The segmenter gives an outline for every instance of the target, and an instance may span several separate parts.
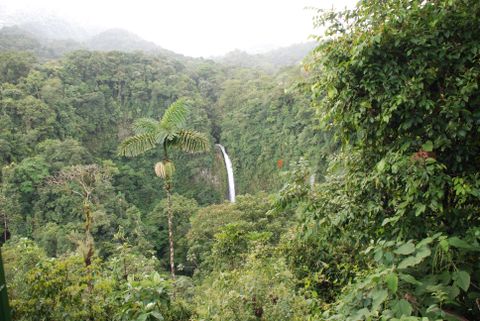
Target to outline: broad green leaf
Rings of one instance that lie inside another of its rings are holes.
[[[457,298],[460,293],[460,289],[456,286],[455,285],[451,286],[448,286],[447,288],[448,298],[453,301],[454,300]]]
[[[162,279],[159,273],[157,272],[156,271],[153,275],[153,280],[155,283],[159,283],[163,280]]]
[[[396,273],[393,272],[385,276],[385,281],[389,290],[393,293],[396,293],[398,289],[398,277]]]
[[[449,243],[446,239],[442,239],[439,243],[440,246],[444,252],[447,252],[449,249]]]
[[[413,256],[409,256],[400,262],[398,266],[399,269],[404,269],[409,267],[414,266],[418,264],[422,261],[422,258],[420,258]]]
[[[398,216],[392,216],[394,217],[390,217],[383,220],[382,225],[383,226],[384,226],[390,223],[395,223],[401,218]]]
[[[433,149],[433,145],[432,141],[428,140],[430,141],[425,142],[422,146],[422,150],[426,151],[427,152],[431,152]]]
[[[378,262],[382,259],[383,255],[383,251],[381,249],[376,251],[375,250],[374,259],[374,260]]]
[[[413,243],[409,242],[402,245],[395,250],[394,251],[395,254],[406,255],[408,255],[414,252],[415,251],[415,247]]]
[[[165,320],[164,319],[163,315],[157,311],[152,311],[150,314],[158,320],[161,321]]]
[[[361,309],[356,311],[354,315],[349,319],[351,320],[363,320],[365,316],[369,315],[369,310],[367,308],[363,308]]]
[[[379,162],[378,162],[377,166],[377,170],[381,172],[383,172],[385,168],[386,163],[384,159],[383,159]]]
[[[455,284],[465,291],[467,291],[470,285],[470,274],[464,271],[456,271],[458,272],[454,272],[452,277],[454,281]]]
[[[453,247],[464,249],[468,249],[470,250],[474,249],[474,247],[465,241],[457,237],[452,237],[448,239],[448,244]]]
[[[430,244],[433,240],[435,238],[431,237],[426,237],[428,238],[422,239],[418,244],[417,242],[416,248],[418,249],[424,246],[425,245],[426,245]]]
[[[382,290],[375,290],[373,291],[371,296],[372,298],[372,311],[373,311],[377,310],[380,305],[385,301],[388,296],[388,291],[384,289],[380,289]]]
[[[431,251],[429,247],[427,246],[423,246],[422,248],[418,249],[416,254],[416,258],[424,260],[423,259],[431,255]]]
[[[412,308],[409,302],[403,299],[394,304],[393,309],[392,309],[396,317],[409,316],[410,316],[412,312]]]
[[[336,96],[335,95],[337,94],[337,91],[335,87],[329,87],[327,92],[328,98],[332,98]]]
[[[137,321],[146,321],[149,316],[149,314],[148,313],[144,313],[140,315],[136,320]]]
[[[412,276],[408,274],[406,274],[400,273],[399,276],[400,279],[405,282],[415,285],[419,285],[422,284],[418,281]]]
[[[435,313],[439,311],[439,308],[437,304],[433,304],[429,306],[426,310],[427,313]]]
[[[416,208],[415,215],[418,216],[425,212],[426,208],[426,205],[424,204],[418,204],[414,207]]]

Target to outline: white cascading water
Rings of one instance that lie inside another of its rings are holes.
[[[229,198],[230,202],[234,203],[235,201],[235,191],[234,180],[233,169],[231,161],[223,146],[219,144],[215,145],[218,146],[222,152],[227,172],[228,186],[229,194]]]

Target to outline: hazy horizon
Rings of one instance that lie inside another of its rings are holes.
[[[357,1],[351,0],[320,0],[278,1],[268,0],[260,1],[246,0],[236,3],[217,0],[196,1],[188,0],[180,0],[173,3],[140,0],[133,2],[107,0],[103,1],[85,0],[80,2],[55,0],[0,0],[0,10],[5,10],[4,14],[9,15],[24,14],[28,16],[53,15],[91,31],[100,31],[113,28],[121,28],[138,35],[144,39],[150,41],[163,48],[185,55],[195,57],[205,57],[220,56],[237,49],[253,53],[257,53],[308,41],[310,35],[316,33],[312,25],[313,11],[305,9],[306,7],[327,8],[341,8],[352,5]]]

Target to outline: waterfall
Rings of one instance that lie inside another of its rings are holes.
[[[228,183],[229,198],[230,202],[234,203],[235,201],[235,191],[234,180],[233,169],[231,161],[223,146],[219,144],[215,145],[218,146],[222,152],[226,168],[227,173]]]

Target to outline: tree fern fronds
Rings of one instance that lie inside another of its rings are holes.
[[[130,157],[139,155],[155,147],[156,143],[155,135],[151,133],[144,133],[146,134],[141,134],[130,137],[126,139],[120,144],[119,151],[119,155],[124,156],[128,156]]]
[[[173,103],[165,112],[160,122],[161,127],[167,130],[177,129],[182,127],[185,123],[188,111],[185,100],[181,99]]]
[[[194,153],[195,152],[201,152],[209,150],[210,145],[208,138],[204,134],[197,132],[193,130],[180,130],[177,135],[172,142],[172,145],[186,152]]]
[[[158,128],[159,126],[159,122],[153,119],[149,118],[141,118],[134,121],[133,125],[133,129],[135,134],[138,135],[147,133],[151,133],[155,132]]]
[[[169,134],[169,133],[161,129],[162,130],[157,130],[154,134],[154,139],[156,143],[157,144],[161,145],[165,142],[164,141],[168,140]]]

